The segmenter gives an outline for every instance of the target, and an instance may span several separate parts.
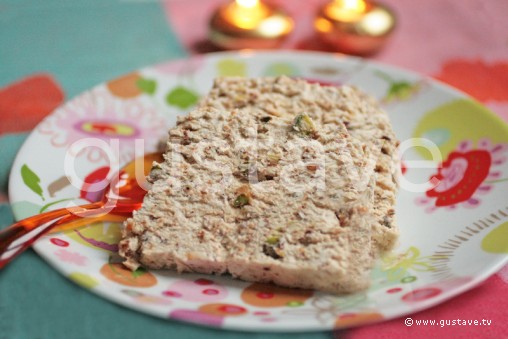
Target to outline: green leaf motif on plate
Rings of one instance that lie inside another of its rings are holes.
[[[419,88],[419,84],[414,84],[407,82],[398,82],[391,84],[391,85],[387,95],[385,99],[386,101],[401,100],[406,100],[410,98],[413,93],[417,92]]]
[[[95,286],[99,285],[99,282],[91,276],[90,275],[78,272],[74,272],[70,274],[69,274],[68,278],[72,280],[76,283],[88,289],[94,288]]]
[[[444,160],[450,153],[456,149],[460,142],[466,140],[470,140],[475,144],[483,138],[488,138],[493,144],[502,143],[508,143],[508,127],[500,118],[478,102],[468,99],[458,99],[443,104],[426,113],[419,121],[411,136],[414,138],[422,138],[429,137],[430,132],[432,137],[432,131],[447,131],[446,137],[431,141],[439,142],[438,147]],[[426,160],[433,160],[430,153],[424,147],[416,147],[415,150]]]
[[[139,268],[134,271],[132,271],[132,276],[135,278],[137,278],[143,275],[147,272],[144,268]]]
[[[298,67],[292,64],[284,62],[277,62],[279,63],[274,63],[270,65],[265,69],[264,74],[266,76],[279,76],[283,75],[290,76],[296,76],[300,74]]]
[[[400,80],[395,80],[387,74],[379,71],[375,72],[377,77],[384,80],[388,83],[389,87],[386,95],[382,100],[387,103],[394,101],[403,101],[409,99],[421,89],[422,85],[420,82],[413,83],[406,81]]]
[[[152,95],[155,93],[157,86],[157,82],[154,80],[143,78],[141,78],[136,81],[136,86],[142,91],[147,94]]]
[[[223,59],[217,63],[217,69],[220,77],[221,76],[240,76],[244,77],[248,74],[247,73],[246,63],[244,62],[231,59]]]
[[[483,239],[481,243],[481,247],[484,251],[488,253],[499,254],[508,254],[508,242],[505,240],[508,239],[508,222],[505,222],[494,229],[487,234]]]
[[[41,197],[43,201],[44,200],[43,191],[40,185],[40,179],[35,172],[33,172],[25,163],[21,168],[21,174],[24,184],[35,193]]]
[[[170,105],[175,106],[181,109],[186,109],[196,104],[199,98],[198,94],[191,90],[182,86],[178,86],[171,90],[166,97],[166,102]]]
[[[422,257],[420,254],[420,250],[416,247],[410,246],[405,253],[396,254],[394,253],[389,253],[381,258],[382,266],[382,270],[387,271],[387,277],[389,281],[399,280],[405,277],[409,271],[426,272],[435,270],[432,264],[432,261],[440,258],[428,256]]]

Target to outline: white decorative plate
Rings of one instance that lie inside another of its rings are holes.
[[[121,224],[109,222],[99,222],[74,231],[46,236],[34,245],[35,250],[61,273],[91,291],[122,305],[164,318],[170,318],[216,327],[254,331],[296,331],[321,330],[358,325],[404,315],[435,305],[475,286],[501,267],[508,259],[508,198],[506,194],[508,171],[508,127],[486,108],[459,92],[420,75],[360,59],[331,54],[287,51],[289,52],[221,53],[200,56],[146,68],[96,87],[65,104],[44,120],[32,133],[18,154],[10,178],[10,197],[16,218],[21,219],[70,202],[85,203],[98,198],[82,190],[80,182],[99,182],[108,171],[109,161],[97,148],[79,148],[79,141],[88,138],[115,147],[114,140],[119,140],[118,153],[122,164],[134,158],[136,140],[143,140],[142,148],[153,152],[159,140],[175,122],[178,115],[186,114],[203,94],[210,90],[214,77],[227,75],[260,76],[284,74],[328,84],[353,84],[379,99],[390,116],[399,139],[425,138],[436,144],[442,156],[442,161],[434,161],[431,167],[416,169],[410,166],[403,166],[404,177],[408,182],[423,183],[433,177],[441,180],[439,185],[421,192],[411,192],[403,188],[399,195],[397,210],[401,233],[400,246],[377,265],[372,274],[372,287],[366,292],[341,297],[315,292],[285,289],[267,285],[253,284],[222,277],[187,274],[180,275],[169,271],[129,271],[108,262],[111,251],[115,251]],[[428,160],[429,153],[419,148],[411,148],[402,155],[404,165],[410,160]],[[71,183],[65,176],[64,160],[66,155],[74,157],[75,180]]]

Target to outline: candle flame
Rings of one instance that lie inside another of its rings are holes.
[[[259,0],[235,0],[236,4],[241,7],[248,8],[253,8],[259,5]]]
[[[361,13],[365,12],[367,6],[364,0],[333,0],[337,7],[338,6],[344,10],[349,11],[358,12],[356,13]]]
[[[359,20],[363,16],[368,12],[369,8],[368,3],[364,0],[334,0],[325,7],[325,11],[328,16],[333,19],[340,21],[347,22],[351,22]]]
[[[283,16],[279,15],[275,15],[262,21],[259,27],[259,31],[264,37],[271,38],[280,37],[281,35],[285,35],[291,32],[293,28],[293,21]]]
[[[325,33],[331,32],[333,28],[333,25],[327,20],[321,17],[322,18],[317,18],[314,23],[315,28],[320,32]]]
[[[394,26],[395,22],[393,16],[391,16],[389,12],[385,11],[386,10],[375,9],[368,14],[365,19],[362,26],[364,30],[369,32],[374,35],[381,35],[385,34],[391,30]]]
[[[268,16],[269,12],[268,8],[262,3],[258,0],[236,0],[227,7],[226,16],[230,22],[234,23],[238,27],[244,29],[252,29],[259,26],[262,20],[263,20]]]

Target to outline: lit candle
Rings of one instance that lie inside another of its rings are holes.
[[[293,29],[294,24],[292,19],[285,13],[279,9],[273,7],[258,0],[236,0],[222,6],[215,12],[210,21],[210,40],[219,47],[226,49],[269,49],[278,47]]]
[[[388,8],[381,4],[364,0],[333,0],[320,8],[314,22],[315,29],[322,40],[339,51],[351,54],[364,55],[368,55],[376,52],[384,45],[394,29],[396,22],[395,14]]]

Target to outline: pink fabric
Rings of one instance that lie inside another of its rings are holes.
[[[381,0],[396,11],[399,20],[397,28],[389,44],[378,54],[371,59],[413,70],[434,77],[466,92],[480,101],[508,121],[508,19],[508,1],[462,0],[429,0],[423,1]],[[415,320],[490,319],[492,326],[404,326],[404,317],[378,324],[334,333],[337,337],[358,338],[446,337],[455,338],[508,338],[508,265],[497,274],[478,287],[434,308],[410,316]],[[183,45],[192,53],[213,52],[213,48],[207,41],[207,24],[212,12],[224,0],[167,0],[163,7]],[[307,49],[329,51],[327,47],[320,45],[314,37],[312,27],[312,18],[317,8],[324,0],[287,1],[277,0],[295,18],[296,30],[281,48],[288,49]]]
[[[505,90],[503,99],[483,100],[484,96],[476,92],[471,87],[462,88],[455,78],[459,75],[491,81],[508,90],[508,44],[506,40],[508,29],[508,21],[502,13],[508,13],[508,1],[460,0],[431,0],[421,1],[383,0],[398,14],[398,26],[389,44],[377,55],[372,59],[437,77],[475,96],[508,121],[508,95]],[[210,52],[216,50],[207,41],[208,20],[213,12],[224,0],[166,0],[163,7],[172,24],[172,28],[180,38],[183,45],[192,53]],[[292,15],[296,23],[295,31],[281,48],[286,49],[305,49],[329,51],[329,48],[320,44],[313,35],[312,18],[318,6],[327,1],[319,0],[292,1],[272,0],[271,3],[279,3]],[[487,90],[480,82],[477,91]],[[459,74],[453,70],[459,68]]]
[[[418,338],[422,337],[429,338],[506,338],[508,334],[506,322],[508,318],[508,300],[506,296],[508,292],[508,285],[499,276],[495,275],[478,287],[452,299],[447,302],[427,310],[385,322],[344,331],[337,334],[340,338],[346,339],[389,338]],[[414,321],[421,320],[451,321],[456,320],[492,320],[491,326],[469,326],[459,325],[442,327],[438,325],[432,326],[419,326],[413,323],[411,327],[405,326],[404,321],[407,317],[411,317]]]

